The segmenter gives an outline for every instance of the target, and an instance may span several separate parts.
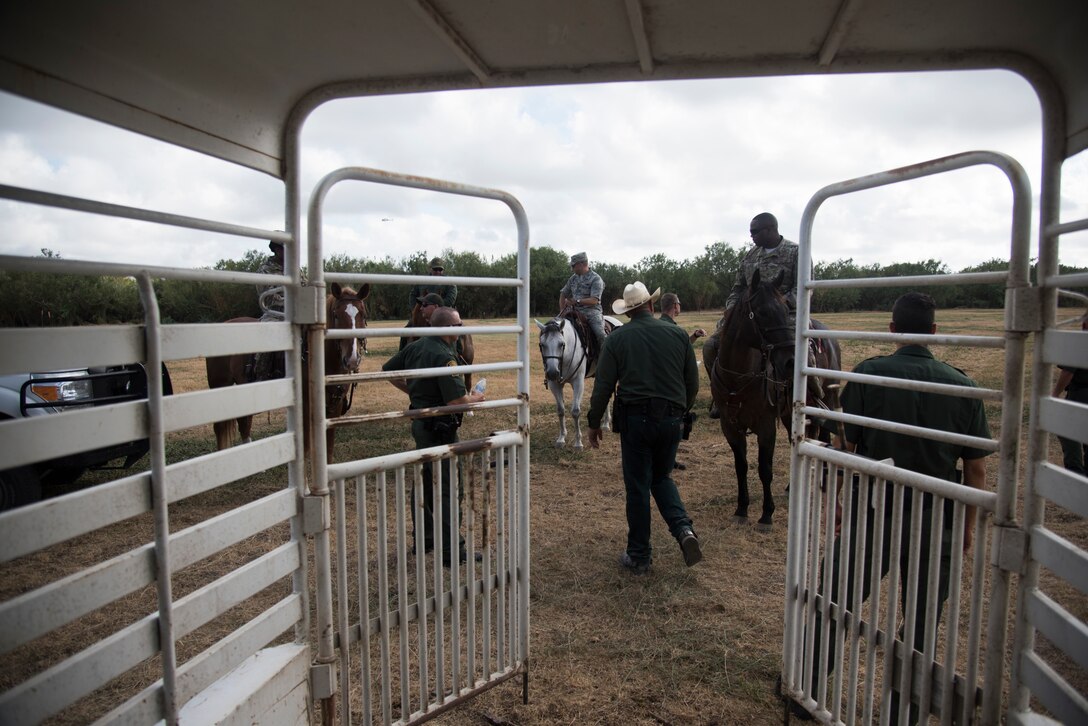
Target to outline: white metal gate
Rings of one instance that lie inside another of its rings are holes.
[[[517,289],[517,324],[440,328],[395,328],[337,331],[329,335],[380,338],[467,333],[474,335],[517,334],[513,360],[391,373],[371,372],[325,378],[324,385],[359,383],[386,386],[385,380],[517,370],[516,395],[475,404],[410,411],[374,411],[326,421],[323,410],[314,410],[314,431],[452,413],[472,413],[516,409],[515,426],[474,439],[421,450],[383,452],[368,459],[325,465],[324,437],[315,436],[315,487],[311,492],[312,512],[333,512],[333,516],[312,518],[323,525],[313,532],[319,552],[335,552],[335,579],[327,556],[318,558],[316,603],[318,639],[313,698],[337,701],[341,723],[406,723],[424,721],[500,682],[522,674],[524,699],[528,675],[529,575],[529,359],[528,355],[529,243],[527,218],[519,202],[504,192],[353,167],[327,174],[312,195],[309,208],[309,259],[320,262],[322,205],[331,187],[349,179],[502,201],[509,207],[517,227],[517,278],[445,277],[443,282],[479,288],[512,287]],[[450,496],[450,521],[455,525],[463,513],[466,561],[459,566],[442,567],[443,554],[456,564],[456,552],[443,553],[441,538],[436,535],[434,553],[423,556],[422,528],[410,537],[413,493],[418,519],[423,520],[423,467],[432,468],[435,533],[441,529],[440,469],[448,467],[452,490],[464,487],[465,500]],[[426,283],[435,278],[324,272],[318,264],[311,282],[320,291],[326,277],[349,283]],[[313,400],[323,400],[321,346],[315,338],[310,359]],[[363,386],[355,401],[372,394],[374,386]]]
[[[912,706],[946,723],[996,723],[1001,711],[1011,573],[1019,571],[1023,534],[1015,520],[1025,347],[1029,334],[1039,330],[1039,297],[1029,285],[1030,190],[1025,173],[1013,159],[991,152],[971,152],[828,186],[811,199],[803,217],[800,243],[798,325],[796,360],[806,361],[807,338],[848,339],[1004,348],[1005,375],[1000,390],[974,389],[870,377],[798,366],[793,390],[804,393],[809,375],[1002,402],[999,442],[818,410],[795,397],[793,431],[804,432],[803,418],[818,415],[838,422],[855,423],[998,452],[996,491],[990,492],[951,483],[839,451],[796,436],[791,461],[791,488],[783,667],[784,692],[813,712],[820,721],[834,723],[905,722]],[[819,206],[829,197],[979,164],[992,164],[1005,173],[1014,189],[1009,271],[1005,272],[827,281],[809,279],[812,224]],[[909,336],[888,333],[808,330],[811,292],[820,288],[858,286],[932,286],[950,282],[961,284],[1004,283],[1006,293],[1004,336],[939,335]],[[952,546],[950,588],[943,631],[936,616],[938,556],[946,500],[953,514],[953,543],[963,537],[967,507],[977,508],[975,543],[970,559]],[[927,601],[915,603],[922,561],[922,493],[934,496]],[[830,564],[835,554],[853,569],[863,569],[867,537],[873,541],[872,572],[834,582]],[[882,584],[879,567],[885,538],[890,569]],[[899,613],[900,577],[906,590],[905,612]],[[836,501],[841,507],[841,537],[836,537]],[[867,576],[873,584],[867,602],[861,587]],[[923,633],[919,650],[907,633]],[[913,504],[909,521],[903,518],[908,496]],[[892,510],[891,518],[860,513],[885,511]],[[966,588],[960,585],[964,570],[972,572]],[[910,695],[895,702],[893,692]],[[899,572],[902,553],[907,572]]]

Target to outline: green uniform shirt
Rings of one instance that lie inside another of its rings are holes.
[[[687,410],[694,404],[698,391],[699,381],[695,355],[687,336],[679,326],[660,321],[647,312],[640,312],[631,317],[629,322],[614,330],[606,339],[598,364],[587,421],[590,427],[598,429],[613,392],[624,402],[635,403],[651,398],[665,399]]]
[[[979,437],[989,438],[990,434],[982,402],[974,399],[890,388],[850,381],[843,390],[842,406],[845,413],[858,415]],[[845,424],[845,434],[848,441],[857,445],[857,453],[876,459],[893,458],[895,466],[954,482],[958,460],[985,457],[987,451],[864,427],[854,424]],[[961,371],[934,358],[927,347],[916,345],[901,347],[894,355],[870,358],[859,364],[853,371],[864,374],[974,387],[975,383]]]
[[[415,341],[393,356],[382,367],[382,371],[392,371],[450,366],[457,365],[456,354],[450,345],[438,337],[423,337]],[[452,375],[430,378],[415,378],[407,381],[411,408],[415,409],[446,405],[450,401],[460,398],[466,394],[463,375]]]

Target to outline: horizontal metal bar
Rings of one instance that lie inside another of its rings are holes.
[[[1056,717],[1058,723],[1065,724],[1088,723],[1088,700],[1067,682],[1032,650],[1020,655],[1020,672],[1022,681],[1039,701],[1045,709]]]
[[[0,255],[0,269],[29,272],[38,272],[50,275],[63,274],[132,277],[147,274],[153,278],[174,279],[221,283],[234,283],[264,286],[277,284],[287,285],[292,282],[289,276],[202,268],[179,268],[121,263],[96,262],[53,258]]]
[[[805,440],[798,447],[798,454],[834,464],[862,474],[869,475],[963,503],[993,513],[997,497],[996,493],[989,491],[947,481],[901,468],[862,456]]]
[[[1088,485],[1085,477],[1048,462],[1041,462],[1036,466],[1035,493],[1052,503],[1078,515],[1082,518],[1088,519],[1088,498],[1084,494]]]
[[[1041,354],[1044,362],[1049,364],[1070,367],[1083,367],[1084,361],[1088,359],[1088,332],[1076,331],[1068,331],[1049,329],[1044,333]]]
[[[1050,397],[1039,398],[1038,409],[1039,413],[1038,422],[1039,427],[1064,438],[1075,440],[1083,444],[1088,443],[1088,405],[1065,399],[1058,399]]]
[[[488,437],[422,449],[405,451],[394,454],[343,463],[328,464],[328,480],[333,481],[396,468],[420,462],[443,458],[450,455],[468,453],[486,449],[490,449],[523,444],[525,439],[523,433],[516,431],[507,431],[493,433]]]
[[[1056,647],[1080,665],[1082,669],[1088,670],[1088,625],[1082,621],[1044,593],[1037,590],[1029,590],[1025,598],[1027,620]]]
[[[971,399],[995,401],[1003,400],[1003,392],[999,390],[968,386],[934,383],[914,380],[880,376],[828,369],[809,367],[805,365],[801,371],[807,375],[814,375],[824,378],[875,385],[888,388],[934,393]]]
[[[210,723],[198,710],[202,704],[191,700],[253,656],[261,652],[263,648],[302,617],[301,595],[292,594],[226,636],[178,668],[177,676],[177,703],[189,703],[189,707],[180,709],[179,722],[197,724]],[[95,724],[147,724],[162,721],[163,715],[160,710],[162,683],[161,679],[147,687],[105,715]]]
[[[423,326],[415,327],[370,327],[354,329],[327,329],[325,333],[327,339],[368,338],[415,337],[435,337],[451,335],[465,335],[518,334],[522,332],[522,328],[517,325],[478,325],[474,326],[436,327]]]
[[[1076,273],[1068,273],[1051,275],[1046,277],[1043,282],[1042,286],[1047,287],[1081,287],[1088,286],[1088,272],[1080,272]]]
[[[956,345],[985,348],[1005,348],[1005,338],[996,336],[940,335],[941,334],[922,335],[864,331],[832,330],[817,330],[811,328],[803,333],[804,337],[811,338],[842,340],[881,341],[896,344],[912,344],[928,346],[947,345]]]
[[[992,271],[990,272],[957,273],[926,275],[859,278],[814,279],[808,281],[804,287],[808,289],[897,287],[908,286],[913,287],[936,286],[954,283],[970,285],[1004,283],[1008,276],[1007,271]]]
[[[522,405],[523,401],[519,398],[507,398],[454,406],[446,406],[423,409],[414,409],[357,415],[358,416],[342,416],[337,418],[327,419],[326,424],[329,429],[369,422],[385,420],[395,420],[405,418],[414,419],[454,413],[513,407]]]
[[[55,371],[65,369],[129,364],[145,360],[145,344],[143,327],[130,325],[87,326],[32,328],[5,328],[0,331],[0,339],[6,354],[0,358],[0,375],[18,373]]]
[[[163,397],[163,417],[167,433],[210,423],[292,406],[295,402],[293,379],[286,378],[216,389],[202,390]]]
[[[0,653],[4,653],[153,582],[155,573],[153,545],[149,543],[0,604],[0,621],[6,625],[0,632]],[[170,545],[170,571],[175,572],[290,518],[296,513],[297,499],[293,490],[286,489],[193,526],[171,536]]]
[[[481,373],[514,370],[520,370],[524,367],[519,361],[451,366],[445,366],[434,368],[400,370],[396,371],[378,371],[362,373],[331,375],[326,377],[326,385],[334,385],[353,382],[429,378],[472,373]]]
[[[137,474],[0,514],[0,562],[5,562],[151,510],[150,477],[148,471]],[[166,490],[171,503],[288,462],[294,458],[294,435],[284,433],[241,446],[168,465],[166,471]]]
[[[116,445],[147,438],[148,426],[147,404],[143,401],[131,401],[28,418],[0,421],[0,458],[5,468],[22,466],[90,450]]]
[[[1088,595],[1088,554],[1076,545],[1044,527],[1036,526],[1029,530],[1031,555],[1034,560],[1077,589],[1084,595]]]
[[[1080,219],[1062,223],[1052,223],[1046,226],[1043,234],[1048,237],[1054,237],[1069,233],[1088,229],[1088,218]]]
[[[7,185],[0,184],[0,197],[20,202],[120,218],[124,218],[171,226],[279,242],[290,245],[293,241],[291,235],[283,231],[269,230],[126,206]]]
[[[827,409],[806,406],[801,409],[806,416],[857,425],[864,427],[903,434],[936,441],[989,451],[999,451],[1000,442],[990,439],[959,434],[862,416],[831,411]]]
[[[200,357],[210,358],[219,356],[262,351],[290,350],[297,340],[291,324],[284,322],[267,321],[263,322],[200,324],[179,324],[162,326],[162,344],[163,356],[167,361]]]
[[[358,273],[329,271],[325,270],[324,275],[327,280],[362,284],[369,283],[373,284],[398,285],[433,284],[437,281],[434,276],[423,274]],[[442,275],[439,280],[443,284],[449,284],[479,287],[504,287],[519,288],[524,284],[519,278],[507,278],[452,276]]]

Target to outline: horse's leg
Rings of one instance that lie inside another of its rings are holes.
[[[328,463],[333,463],[333,452],[335,440],[335,429],[329,428],[326,432],[327,458]]]
[[[251,443],[252,441],[252,428],[253,418],[252,414],[247,416],[243,416],[236,418],[237,422],[240,439],[242,444]]]
[[[563,385],[548,380],[548,387],[555,398],[559,425],[559,434],[554,444],[556,448],[563,448],[566,444],[566,435],[565,406],[563,396]]]
[[[763,502],[762,515],[755,527],[760,530],[769,531],[772,524],[772,516],[775,509],[771,487],[773,476],[773,458],[776,438],[775,431],[776,421],[771,417],[769,426],[763,426],[764,430],[757,434],[758,448],[758,471],[763,491]]]
[[[743,431],[739,431],[726,420],[724,415],[720,420],[723,433],[734,455],[734,462],[738,491],[738,501],[737,508],[734,514],[734,523],[748,524],[748,509],[750,501],[747,479],[748,466],[747,459],[747,448],[746,439]]]
[[[573,421],[575,433],[574,446],[574,450],[579,452],[583,450],[582,432],[580,415],[581,413],[581,406],[584,390],[584,378],[576,375],[571,379],[572,395],[572,399],[571,414]]]
[[[217,452],[230,447],[231,443],[231,429],[233,422],[229,420],[225,421],[217,421],[213,423],[213,428],[215,435]]]

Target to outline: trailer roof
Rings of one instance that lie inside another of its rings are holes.
[[[1088,5],[1084,0],[760,0],[310,0],[231,0],[227,2],[166,2],[162,0],[112,0],[108,2],[8,2],[0,10],[0,89],[282,177],[286,128],[322,102],[341,97],[443,90],[575,83],[833,73],[1007,68],[1023,74],[1042,93],[1056,93],[1066,117],[1065,156],[1088,148]]]

